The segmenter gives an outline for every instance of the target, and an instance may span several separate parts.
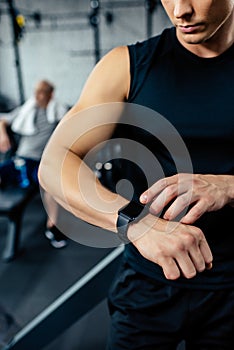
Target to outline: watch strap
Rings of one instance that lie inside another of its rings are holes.
[[[145,206],[138,202],[132,201],[126,205],[119,209],[118,214],[117,223],[116,221],[117,234],[119,238],[122,242],[126,244],[130,242],[130,241],[127,236],[128,226],[129,228],[130,223],[135,222],[141,219],[143,215],[140,215],[142,212]]]

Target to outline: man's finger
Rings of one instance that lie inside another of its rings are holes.
[[[176,260],[179,267],[184,277],[188,278],[189,279],[195,276],[197,271],[196,270],[195,266],[188,254],[185,252],[181,254],[177,256],[176,255]]]
[[[162,267],[165,277],[170,280],[175,280],[179,278],[181,273],[176,263],[173,258],[169,257],[165,258],[166,257],[161,257],[159,261],[158,260],[158,264]]]
[[[193,196],[192,198],[192,191],[190,191],[183,194],[182,194],[178,197],[175,200],[171,205],[166,211],[164,215],[164,219],[168,220],[172,220],[175,218],[183,211],[193,202],[196,200]]]
[[[206,263],[206,268],[212,268],[212,264],[213,258],[212,253],[208,244],[205,238],[200,241],[199,247],[203,257],[204,257],[205,265]]]
[[[188,212],[180,221],[181,223],[186,224],[192,224],[200,218],[207,210],[208,209],[207,206],[204,201],[201,200],[197,202]]]
[[[172,183],[171,178],[163,178],[165,179],[161,179],[154,184],[150,187],[145,192],[141,194],[140,199],[141,203],[145,204],[150,202],[161,192],[168,186]]]
[[[155,198],[150,206],[150,212],[154,214],[157,214],[161,212],[165,206],[171,202],[177,195],[178,194],[176,185],[171,185],[173,186],[170,186],[164,190]]]

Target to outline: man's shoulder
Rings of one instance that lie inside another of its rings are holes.
[[[129,43],[128,47],[143,48],[151,47],[157,45],[160,41],[165,40],[169,40],[170,36],[171,37],[173,30],[174,32],[174,27],[170,27],[172,28],[166,28],[159,34],[155,35],[151,37],[141,41],[137,41],[136,43],[130,44]]]
[[[154,36],[143,41],[139,41],[136,43],[128,46],[129,51],[131,59],[131,63],[135,66],[141,66],[150,65],[153,60],[154,60],[155,56],[159,57],[170,51],[172,47],[172,41],[171,39],[173,36],[174,27],[170,28],[166,28],[159,34]]]

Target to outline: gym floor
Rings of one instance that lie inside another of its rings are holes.
[[[27,207],[23,218],[20,253],[15,260],[7,263],[0,260],[0,304],[13,316],[21,328],[27,324],[36,316],[48,306],[68,288],[74,284],[78,279],[92,268],[99,261],[107,254],[107,249],[91,248],[74,242],[70,239],[67,247],[60,249],[53,248],[45,237],[44,232],[45,213],[39,195]],[[108,330],[109,319],[106,301],[106,299],[62,334],[55,340],[44,348],[46,350],[76,350],[80,349],[85,350],[101,350],[105,349],[105,341]],[[5,242],[6,218],[0,218],[0,254],[2,254],[3,247]]]

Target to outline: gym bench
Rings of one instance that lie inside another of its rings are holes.
[[[15,187],[11,187],[4,189],[0,189],[0,216],[5,216],[8,220],[7,224],[6,241],[2,257],[3,261],[9,261],[14,259],[18,253],[21,228],[22,217],[27,204],[38,192],[38,186],[31,186],[24,189]]]

